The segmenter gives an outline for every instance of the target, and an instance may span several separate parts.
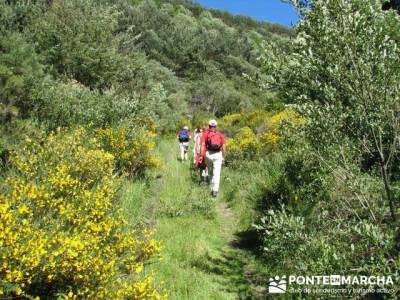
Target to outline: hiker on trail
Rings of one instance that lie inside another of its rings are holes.
[[[211,179],[211,195],[215,198],[217,195],[219,190],[221,170],[223,162],[225,157],[226,151],[225,138],[222,132],[217,130],[217,122],[214,120],[209,120],[209,128],[207,132],[202,135],[201,146],[201,151],[205,151],[206,164],[208,169],[209,175]]]
[[[208,175],[208,173],[205,161],[205,153],[206,152],[202,153],[201,148],[201,142],[204,132],[208,131],[203,128],[198,128],[196,129],[194,139],[194,147],[193,151],[194,161],[194,165],[200,172],[200,178],[201,182],[205,182]]]
[[[194,141],[193,154],[193,162],[196,166],[197,156],[200,155],[201,141],[202,129],[199,127],[195,129],[194,134],[193,143]]]
[[[189,142],[191,138],[191,134],[189,128],[186,126],[184,126],[178,133],[177,138],[179,142],[180,151],[180,155],[181,161],[188,160],[188,156]]]
[[[201,141],[204,139],[207,134],[209,129],[208,127],[209,127],[207,122],[204,122],[202,126],[202,132],[200,144],[200,156],[201,154],[203,164],[201,165],[200,172],[201,181],[204,182],[205,182],[209,175],[208,170],[206,163],[206,151],[207,151],[206,147],[202,147],[201,145]]]

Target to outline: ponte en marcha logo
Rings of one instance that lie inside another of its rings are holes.
[[[312,288],[314,287],[316,292],[337,292],[340,290],[330,289],[328,288],[322,291],[321,287],[332,287],[336,288],[343,287],[343,292],[346,292],[346,288],[350,291],[353,288],[352,292],[357,292],[357,287],[360,288],[370,289],[372,287],[382,288],[382,292],[386,292],[385,287],[389,290],[393,288],[394,282],[392,276],[367,276],[359,275],[355,276],[351,275],[324,275],[302,276],[298,276],[292,275],[288,276],[284,275],[285,276],[277,276],[269,278],[268,288],[268,292],[272,294],[277,294],[289,292],[296,292],[296,290],[291,287],[302,287],[306,286],[311,287],[300,291],[305,292],[313,292]]]

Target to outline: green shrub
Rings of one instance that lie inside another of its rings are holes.
[[[384,275],[396,278],[400,260],[391,258],[395,241],[395,232],[384,227],[375,225],[365,220],[360,222],[355,221],[344,222],[337,219],[329,219],[327,210],[323,210],[319,213],[307,218],[297,216],[285,209],[270,211],[255,226],[261,236],[263,243],[264,258],[268,264],[271,274],[340,274],[363,275]]]
[[[46,64],[51,65],[53,74],[57,76],[65,76],[93,89],[105,89],[110,88],[112,83],[116,80],[116,72],[124,67],[118,52],[118,42],[115,38],[115,31],[117,23],[117,16],[116,11],[113,7],[100,4],[92,0],[79,1],[73,0],[68,2],[55,1],[33,20],[28,29],[29,36],[35,45],[36,51],[42,55]]]
[[[39,58],[32,46],[25,39],[23,35],[17,32],[4,32],[0,41],[0,47],[1,51],[0,60],[0,123],[8,122],[13,118],[21,115],[25,117],[33,107],[34,103],[31,93],[36,82],[40,80],[43,76],[43,67],[40,63]],[[0,10],[3,5],[0,2]]]
[[[109,90],[101,93],[97,90],[92,90],[73,80],[68,81],[64,83],[58,81],[46,80],[41,85],[36,87],[34,95],[36,108],[34,115],[51,129],[75,125],[83,125],[90,124],[98,127],[116,124],[127,118],[131,118],[138,111],[138,100],[135,94],[129,96],[122,94],[117,94],[115,90]]]
[[[261,218],[259,222],[255,227],[259,232],[263,240],[263,247],[266,257],[270,258],[272,264],[276,264],[285,260],[294,260],[300,247],[307,243],[309,239],[308,235],[305,229],[305,222],[304,217],[295,216],[287,213],[283,206],[282,209],[277,211],[269,210],[265,216]]]

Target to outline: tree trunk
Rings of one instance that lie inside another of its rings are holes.
[[[386,195],[388,202],[392,219],[394,222],[396,219],[395,212],[394,210],[393,199],[388,176],[387,169],[386,165],[383,163],[381,164],[381,168],[382,178],[384,183]]]

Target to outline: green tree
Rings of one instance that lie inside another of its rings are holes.
[[[0,112],[2,121],[6,121],[13,117],[16,117],[20,112],[24,115],[32,108],[34,104],[31,98],[31,92],[35,82],[40,80],[43,76],[43,67],[39,62],[38,58],[31,45],[27,43],[21,34],[16,32],[4,32],[0,41]]]
[[[338,149],[333,155],[343,166],[351,160],[366,170],[376,167],[380,170],[382,181],[392,218],[395,218],[395,205],[391,188],[394,162],[399,159],[400,143],[400,74],[399,70],[400,60],[399,34],[392,29],[400,27],[400,21],[394,12],[382,13],[380,1],[344,0],[315,0],[312,4],[312,9],[302,8],[303,18],[297,28],[298,35],[293,44],[293,54],[286,57],[279,56],[272,46],[267,46],[263,61],[270,76],[268,81],[280,89],[286,99],[292,100],[309,120],[305,135],[315,151],[323,157],[329,154],[329,149]],[[358,149],[351,154],[342,150],[346,148]],[[279,71],[273,71],[277,66]]]
[[[29,35],[36,46],[36,50],[43,56],[46,63],[52,66],[56,76],[66,76],[74,79],[89,87],[102,89],[109,88],[119,68],[123,68],[117,51],[118,43],[114,34],[117,26],[117,19],[116,10],[111,6],[102,5],[93,0],[80,1],[74,0],[72,1],[54,1],[49,9],[35,19],[30,27]]]
[[[92,90],[85,86],[74,80],[63,82],[46,79],[42,84],[37,86],[33,93],[33,97],[36,103],[36,107],[32,115],[36,117],[50,129],[54,129],[58,127],[66,127],[78,124],[83,125],[91,124],[98,127],[115,125],[127,119],[135,116],[138,110],[138,104],[139,100],[136,94],[132,93],[120,93],[112,88],[101,93],[97,90]]]

